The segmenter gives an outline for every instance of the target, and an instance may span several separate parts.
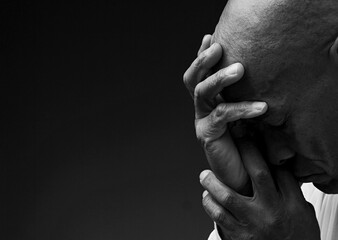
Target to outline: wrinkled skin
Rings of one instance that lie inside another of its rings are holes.
[[[337,36],[338,27],[331,24],[338,23],[338,1],[324,0],[320,6],[318,1],[300,1],[309,3],[303,5],[298,1],[280,1],[276,4],[266,0],[230,0],[227,5],[214,32],[211,43],[216,42],[222,45],[223,51],[223,58],[216,69],[220,69],[236,62],[241,62],[246,70],[246,74],[242,80],[224,89],[222,95],[227,102],[250,101],[263,101],[268,103],[269,109],[267,113],[257,121],[259,128],[264,135],[268,158],[272,164],[279,165],[288,162],[293,173],[300,182],[313,182],[317,188],[327,193],[338,193],[338,128],[336,124],[338,117],[338,65],[329,53]]]
[[[261,115],[265,113],[267,109],[266,103],[262,102],[258,102],[254,103],[250,102],[228,103],[224,103],[222,98],[219,96],[219,92],[224,88],[240,80],[244,73],[244,67],[240,64],[234,64],[221,70],[205,79],[206,75],[211,69],[220,59],[222,55],[222,49],[219,44],[215,43],[210,47],[211,36],[207,35],[204,39],[197,59],[193,62],[184,75],[184,82],[194,100],[195,110],[195,122],[196,136],[201,143],[211,168],[222,182],[227,184],[236,191],[243,193],[247,192],[249,183],[249,179],[242,163],[240,155],[229,131],[227,124],[240,119],[250,119]]]
[[[291,175],[289,171],[281,167],[272,170],[275,181],[273,179],[269,169],[256,147],[251,143],[253,141],[241,140],[238,145],[242,154],[242,161],[252,181],[253,189],[253,197],[247,197],[238,194],[217,179],[211,171],[205,171],[201,173],[200,178],[202,186],[207,190],[203,198],[203,206],[210,217],[218,224],[221,236],[223,240],[233,239],[252,240],[297,240],[301,239],[312,240],[320,240],[320,234],[319,228],[312,205],[306,202],[295,178]]]
[[[338,192],[337,183],[338,150],[335,143],[338,131],[334,124],[338,114],[334,103],[338,102],[337,92],[338,66],[337,13],[337,2],[332,0],[316,1],[266,1],[230,0],[223,14],[210,43],[219,43],[223,50],[223,58],[216,68],[212,62],[200,57],[192,64],[184,78],[187,87],[195,99],[195,111],[203,105],[202,116],[196,115],[196,134],[203,144],[209,161],[217,176],[210,171],[202,172],[200,177],[202,186],[207,190],[203,196],[203,205],[207,213],[219,226],[224,239],[319,239],[319,229],[313,209],[304,199],[297,182],[313,182],[320,189],[328,193]],[[264,163],[263,158],[255,147],[243,147],[235,154],[237,150],[230,137],[227,124],[242,118],[249,127],[263,134],[265,146],[262,150],[266,159],[276,166],[283,165],[282,167],[271,167],[272,173]],[[227,74],[223,75],[225,80],[220,79],[222,68],[228,69],[235,62],[241,62],[247,71],[242,80],[229,83]],[[244,115],[254,108],[250,101],[263,101],[269,104],[269,111],[262,116]],[[241,185],[249,178],[252,182],[252,195],[245,197],[232,190]],[[242,174],[237,181],[223,176],[233,173],[231,167],[236,167]],[[226,87],[221,94],[225,103],[220,102],[218,94],[221,86]],[[211,67],[217,74],[210,75]],[[216,173],[221,168],[224,174]],[[247,170],[248,176],[243,173],[243,169]],[[196,104],[197,100],[205,104]],[[291,172],[298,178],[295,180]],[[232,164],[227,166],[229,159]]]
[[[233,139],[228,130],[227,124],[240,119],[251,119],[266,113],[266,103],[260,102],[249,102],[225,103],[219,94],[222,89],[240,80],[244,73],[244,67],[240,64],[233,64],[207,77],[212,67],[220,58],[222,51],[219,44],[214,44],[210,47],[210,35],[204,38],[198,57],[188,69],[184,75],[184,83],[194,99],[195,107],[195,122],[196,134],[203,146],[208,160],[217,177],[210,171],[203,171],[200,176],[201,185],[207,190],[203,195],[203,205],[210,218],[218,224],[219,231],[223,240],[230,239],[281,239],[296,240],[300,239],[319,240],[319,228],[313,207],[305,201],[300,189],[298,183],[289,171],[282,167],[272,168],[273,175],[270,174],[270,170],[257,147],[253,143],[258,141],[251,139],[247,140],[247,133],[238,139],[238,135]]]

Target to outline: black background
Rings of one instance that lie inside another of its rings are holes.
[[[12,1],[1,1],[0,37],[1,45],[1,89],[1,182],[2,188],[1,199],[6,201],[1,205],[2,239],[63,239],[127,240],[136,239],[206,239],[213,227],[201,205],[202,189],[199,184],[198,175],[207,165],[202,151],[195,138],[193,104],[182,82],[182,75],[195,57],[204,33],[212,33],[225,4],[225,1],[59,1],[52,2]]]

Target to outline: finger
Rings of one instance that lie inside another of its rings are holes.
[[[219,181],[213,173],[209,170],[204,170],[200,175],[200,181],[202,185],[217,202],[226,209],[232,213],[235,217],[242,216],[246,207],[246,205],[241,196],[231,189],[224,184]]]
[[[245,168],[252,181],[254,194],[258,197],[268,202],[273,200],[273,198],[277,197],[277,190],[275,186],[273,178],[267,165],[259,151],[251,141],[241,139],[236,142]]]
[[[192,97],[193,97],[194,91],[195,88],[197,84],[205,78],[205,76],[210,69],[221,59],[222,53],[222,49],[220,45],[216,43],[209,48],[201,53],[197,58],[191,65],[184,74],[183,79],[183,81],[185,85]]]
[[[234,143],[230,134],[227,130],[227,124],[228,122],[237,120],[241,118],[248,118],[257,116],[264,113],[268,107],[264,102],[262,106],[253,107],[253,110],[247,110],[239,111],[240,107],[229,105],[229,110],[225,109],[227,105],[222,104],[218,107],[219,109],[215,111],[207,117],[196,121],[196,136],[203,146],[206,156],[211,167],[217,176],[222,182],[226,182],[228,186],[241,193],[245,185],[245,181],[248,177],[245,169],[242,163],[240,155],[235,144]],[[252,103],[248,104],[252,106]],[[230,172],[229,169],[233,169]]]
[[[196,114],[196,134],[198,139],[203,143],[217,139],[221,137],[225,132],[227,128],[227,123],[235,121],[242,119],[247,119],[256,117],[261,115],[265,113],[267,109],[267,104],[263,102],[241,102],[239,103],[222,103],[217,106],[207,117],[204,117],[205,114],[200,113]]]
[[[223,230],[229,231],[233,231],[238,223],[231,213],[224,208],[215,200],[213,198],[207,191],[204,191],[202,201],[203,207],[210,218],[216,223],[221,226]]]
[[[198,51],[198,52],[197,56],[201,54],[201,52],[205,51],[206,49],[210,47],[211,39],[212,39],[212,35],[208,34],[204,36],[202,42],[202,43]]]
[[[277,167],[273,172],[275,176],[276,182],[278,186],[279,190],[282,195],[284,199],[290,200],[291,199],[300,199],[305,200],[298,182],[289,170],[288,170],[284,167]]]
[[[209,164],[214,173],[220,181],[227,184],[227,186],[233,189],[239,193],[242,193],[245,188],[246,184],[249,180],[248,175],[242,163],[240,155],[237,148],[232,139],[228,130],[221,138],[217,139],[208,143],[204,145],[204,150]]]
[[[209,114],[211,110],[215,107],[215,100],[217,95],[226,87],[236,82],[241,79],[244,74],[244,68],[241,63],[237,63],[232,65],[217,72],[198,84],[197,85],[194,91],[194,99],[196,114],[199,115],[204,115]]]

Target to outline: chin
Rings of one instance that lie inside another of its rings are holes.
[[[332,180],[328,183],[324,184],[319,184],[313,183],[314,186],[321,191],[327,194],[338,194],[338,180]]]

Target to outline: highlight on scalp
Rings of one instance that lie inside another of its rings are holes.
[[[338,0],[280,0],[276,1],[266,0],[229,0],[222,14],[213,36],[213,41],[220,43],[222,45],[224,53],[227,57],[223,59],[222,67],[226,66],[235,62],[240,62],[245,66],[247,78],[258,80],[266,85],[266,92],[269,88],[269,81],[276,80],[283,78],[288,74],[294,78],[306,76],[299,75],[308,72],[309,77],[316,77],[323,72],[324,64],[322,60],[328,56],[328,50],[331,44],[337,36],[338,30]]]

